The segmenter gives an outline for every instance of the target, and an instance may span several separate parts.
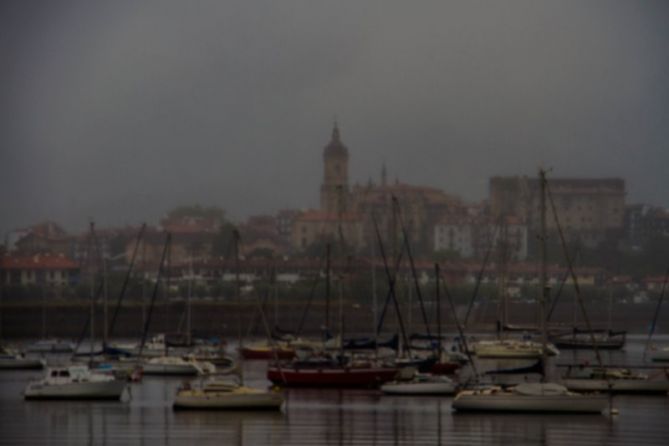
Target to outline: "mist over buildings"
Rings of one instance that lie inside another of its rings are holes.
[[[3,2],[0,8],[0,53],[6,63],[0,71],[0,193],[4,208],[0,225],[2,232],[48,218],[71,228],[82,228],[91,216],[103,226],[156,220],[172,206],[189,203],[220,206],[237,218],[287,207],[316,207],[322,174],[322,152],[336,115],[350,155],[351,182],[377,179],[384,162],[390,177],[439,188],[472,201],[487,197],[488,178],[494,175],[535,175],[539,164],[553,168],[557,176],[624,177],[630,201],[669,206],[669,181],[666,175],[669,133],[669,3],[662,1],[552,2],[548,1],[464,2],[290,2],[148,1],[91,2],[81,1]]]

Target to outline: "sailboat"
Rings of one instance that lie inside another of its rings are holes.
[[[268,360],[276,358],[287,360],[294,358],[296,355],[296,349],[292,342],[297,340],[292,336],[283,336],[281,340],[274,337],[271,342],[267,340],[258,341],[251,344],[241,345],[239,348],[239,353],[241,358],[249,360]],[[270,282],[274,299],[274,319],[275,326],[277,321],[277,307],[276,296],[277,292],[276,283],[276,278],[274,273],[272,273]],[[260,312],[264,306],[264,301],[259,310]]]
[[[0,345],[0,369],[40,369],[45,366],[45,362],[43,359],[26,357],[24,353]]]
[[[359,358],[352,354],[347,356],[343,354],[341,338],[343,329],[343,317],[342,290],[340,285],[340,311],[339,318],[340,332],[336,339],[336,343],[340,350],[339,354],[334,355],[324,349],[320,351],[313,351],[311,356],[303,359],[297,358],[289,363],[283,363],[278,360],[267,368],[267,379],[277,385],[292,387],[376,387],[393,379],[398,371],[394,365],[384,365],[366,356]],[[328,243],[326,251],[326,328],[329,319],[328,314],[330,295],[330,246]]]
[[[42,339],[37,341],[26,348],[26,351],[30,353],[72,353],[74,350],[74,346],[72,342],[53,338],[49,339]]]
[[[530,340],[506,339],[498,340],[483,340],[478,342],[473,346],[473,350],[477,357],[482,358],[509,359],[538,359],[545,355],[554,356],[559,354],[559,350],[554,345],[547,345],[544,347],[541,343]]]
[[[46,376],[41,380],[30,382],[24,390],[24,399],[120,399],[127,385],[125,381],[119,380],[107,374],[93,372],[87,365],[73,365],[66,367],[56,367],[47,369]],[[90,279],[91,287],[90,320],[89,318],[90,335],[91,363],[94,353],[95,327],[94,323],[95,303],[95,273],[91,266]],[[95,242],[94,223],[90,222],[90,230],[89,261],[92,257],[90,247]]]
[[[651,352],[651,360],[654,362],[669,362],[669,347],[665,347],[665,348],[653,350]]]
[[[622,349],[626,342],[626,331],[599,330],[591,332],[575,328],[570,332],[551,335],[551,339],[554,345],[559,349],[576,349],[580,350],[587,349],[593,349],[592,337],[594,337],[598,348],[604,350],[618,350]]]
[[[603,366],[600,360],[600,366],[592,367],[588,365],[569,365],[563,379],[565,386],[574,391],[601,391],[606,390],[612,393],[631,393],[640,394],[653,393],[666,394],[669,390],[669,380],[666,373],[659,373],[654,377],[647,374],[624,367],[616,366]],[[611,349],[610,342],[611,332],[603,339],[597,336],[595,331],[588,329],[590,348],[594,349],[598,357],[600,348]],[[609,297],[609,328],[611,323],[612,296],[610,292]],[[647,346],[657,321],[658,307],[653,321],[653,325],[647,342]],[[664,291],[664,286],[662,294],[658,303],[662,302]],[[585,343],[585,338],[580,341]],[[623,331],[623,342],[625,336]]]
[[[452,408],[458,411],[533,412],[580,413],[602,413],[607,406],[608,402],[607,396],[603,394],[580,394],[569,391],[565,386],[551,382],[542,382],[538,383],[524,383],[508,388],[504,388],[496,386],[487,386],[464,390],[458,393],[453,401]],[[545,172],[542,168],[539,173],[541,190],[540,202],[541,208],[541,252],[542,256],[541,269],[541,287],[542,293],[539,299],[540,317],[542,328],[542,343],[545,348],[547,336],[546,321],[544,316],[546,303],[551,295],[547,280],[546,218],[546,181]],[[545,368],[546,353],[544,348],[542,357]]]
[[[189,383],[182,386],[177,392],[173,405],[174,409],[208,410],[247,410],[254,409],[279,410],[284,402],[283,393],[274,389],[269,391],[250,387],[243,385],[243,371],[240,364],[238,368],[239,378],[237,382],[214,380],[208,381],[196,386]],[[233,234],[236,263],[236,287],[237,301],[241,302],[239,274],[239,233],[235,230]],[[260,307],[261,314],[265,327],[267,328],[264,313]]]
[[[669,362],[669,346],[658,348],[651,344],[652,338],[656,328],[662,305],[669,280],[669,267],[665,273],[662,286],[661,291],[654,314],[644,351],[644,359],[650,351],[650,359],[654,362]]]
[[[191,356],[181,356],[169,355],[166,343],[165,346],[165,353],[161,356],[141,360],[141,366],[145,375],[176,375],[193,376],[216,372],[216,366],[207,361],[199,361],[195,358]],[[169,253],[171,242],[171,234],[167,233],[157,277],[153,292],[151,303],[145,324],[143,336],[140,345],[138,355],[141,359],[143,356],[143,351],[146,344],[146,337],[150,323],[153,308],[158,291],[159,285],[166,259],[169,259]],[[168,270],[166,290],[169,290],[169,264],[166,269]],[[190,331],[190,322],[188,322],[189,326]],[[164,338],[160,339],[164,342]]]
[[[574,325],[572,329],[568,331],[557,331],[550,334],[549,339],[554,343],[557,348],[564,349],[590,350],[596,348],[602,350],[618,350],[623,348],[626,342],[626,336],[627,332],[623,330],[615,331],[612,328],[613,294],[609,285],[608,320],[608,326],[606,329],[590,330],[585,330],[576,326],[576,312],[574,312]],[[554,300],[549,316],[555,306],[557,299]]]
[[[457,388],[457,383],[448,377],[443,375],[423,374],[415,374],[409,381],[396,380],[382,385],[380,389],[384,394],[401,395],[450,395],[454,394]]]
[[[651,379],[649,375],[631,370],[627,368],[615,368],[582,366],[580,367],[569,367],[563,379],[564,385],[570,390],[580,392],[603,391],[608,391],[616,393],[655,393],[666,394],[669,390],[669,380],[660,378],[656,379]]]
[[[272,390],[268,391],[245,386],[237,382],[210,381],[196,387],[189,383],[182,386],[178,391],[173,404],[173,409],[208,410],[279,410],[284,402],[284,398],[281,392]]]
[[[554,356],[559,354],[559,350],[553,345],[549,343],[536,342],[528,338],[522,339],[508,338],[502,337],[504,331],[508,326],[508,296],[506,290],[506,264],[508,260],[507,234],[506,225],[502,224],[500,259],[499,266],[501,269],[498,288],[501,296],[498,311],[498,339],[490,340],[482,340],[472,345],[474,354],[479,358],[502,359],[540,359],[545,355]]]
[[[454,394],[458,386],[451,378],[438,374],[431,373],[427,374],[423,373],[416,373],[408,379],[401,379],[404,371],[398,374],[399,378],[394,381],[381,386],[382,393],[397,395],[449,395]],[[439,265],[435,263],[436,293],[436,300],[437,306],[436,310],[437,328],[437,349],[438,355],[435,362],[438,364],[443,363],[440,356],[444,353],[442,348],[440,291],[440,280]]]

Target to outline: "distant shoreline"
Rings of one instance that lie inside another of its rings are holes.
[[[21,302],[5,300],[2,304],[0,318],[0,337],[8,339],[34,338],[44,336],[67,337],[74,338],[80,336],[91,310],[87,302],[80,301],[52,301],[42,305],[40,301]],[[194,331],[206,335],[236,337],[241,323],[243,333],[248,336],[265,337],[256,302],[240,304],[228,301],[194,300],[192,306],[192,326]],[[631,334],[647,335],[656,305],[650,303],[636,304],[614,304],[611,316],[611,329],[624,330]],[[185,301],[170,301],[168,305],[159,301],[155,306],[150,325],[150,332],[177,332],[185,326]],[[305,309],[306,302],[285,302],[275,309],[268,304],[265,311],[268,324],[286,330],[296,330]],[[112,335],[118,337],[134,337],[140,334],[143,326],[142,305],[132,300],[122,306]],[[372,333],[372,312],[369,305],[345,303],[344,324],[346,333]],[[470,333],[491,333],[495,330],[496,304],[478,305],[472,313],[468,327]],[[509,303],[510,324],[533,325],[536,321],[536,305],[527,303]],[[325,323],[323,302],[313,302],[310,308],[303,329],[304,334],[319,334]],[[415,304],[410,318],[407,305],[402,305],[403,321],[409,332],[425,332],[421,311]],[[591,304],[587,309],[591,324],[595,328],[608,328],[608,308]],[[551,321],[570,327],[574,319],[573,305],[558,305]],[[384,333],[399,332],[399,326],[393,309],[389,308],[383,328]],[[451,314],[442,307],[442,331],[455,332],[456,328]],[[337,319],[339,314],[338,305],[332,304],[330,310],[330,330],[336,332],[339,326]],[[665,308],[658,319],[657,334],[669,333]],[[102,330],[103,308],[99,305],[96,310],[95,321],[96,330]],[[436,322],[433,311],[428,311],[432,332],[436,332]],[[467,309],[461,304],[458,308],[459,319],[463,317]],[[107,317],[111,320],[115,303],[110,303]],[[578,326],[585,326],[579,314]]]

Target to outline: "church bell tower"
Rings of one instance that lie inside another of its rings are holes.
[[[348,181],[348,160],[349,156],[347,147],[341,142],[340,133],[337,122],[335,121],[332,132],[331,141],[325,146],[323,154],[324,166],[323,182],[321,186],[320,195],[320,206],[322,211],[334,214],[340,214],[346,212],[348,208],[348,198],[349,194]]]

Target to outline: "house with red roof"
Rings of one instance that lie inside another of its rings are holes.
[[[13,245],[14,251],[23,255],[32,255],[40,253],[62,254],[68,256],[72,255],[73,247],[73,240],[60,225],[52,221],[46,221],[39,224],[23,229],[15,231],[18,235]]]
[[[22,255],[7,255],[0,257],[0,282],[4,285],[41,285],[51,287],[63,287],[76,283],[79,275],[79,265],[74,261],[62,254],[48,254]]]

